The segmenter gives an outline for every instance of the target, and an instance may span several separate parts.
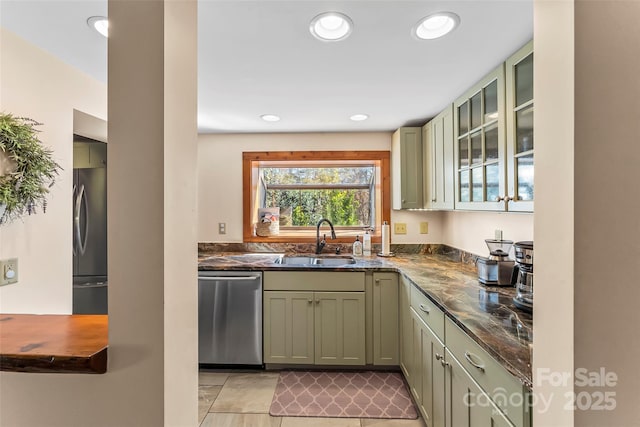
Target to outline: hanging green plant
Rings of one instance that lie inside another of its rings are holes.
[[[38,138],[38,131],[35,127],[41,124],[32,119],[15,117],[10,114],[0,113],[0,160],[5,156],[8,164],[8,169],[0,178],[0,225],[5,224],[26,214],[35,214],[40,207],[45,213],[47,204],[46,196],[61,168],[52,158],[52,151],[44,146]]]

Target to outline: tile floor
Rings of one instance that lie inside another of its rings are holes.
[[[273,417],[269,415],[269,410],[279,374],[279,372],[223,372],[201,371],[199,375],[199,417],[200,427],[357,427],[426,427],[421,418],[412,420],[351,419],[345,418]]]

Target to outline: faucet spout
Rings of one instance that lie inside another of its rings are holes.
[[[316,254],[321,254],[322,250],[326,244],[326,236],[325,234],[321,242],[320,238],[320,227],[324,221],[330,226],[331,232],[331,239],[336,239],[335,229],[332,223],[326,218],[322,218],[317,224],[316,243]]]

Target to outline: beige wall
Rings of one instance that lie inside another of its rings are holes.
[[[54,158],[63,168],[48,198],[47,214],[39,213],[0,227],[0,258],[17,257],[19,261],[19,283],[0,288],[0,312],[29,313],[70,313],[72,306],[71,202],[73,164],[72,160],[73,110],[76,109],[101,118],[106,118],[106,86],[56,59],[6,30],[0,28],[0,110],[18,116],[30,117],[42,123],[40,137],[44,144],[52,149]]]
[[[443,213],[443,243],[482,256],[488,256],[488,249],[485,243],[485,239],[494,239],[495,229],[503,230],[503,239],[515,241],[533,240],[533,214],[523,213],[471,212],[455,211]],[[535,193],[538,194],[538,188]]]
[[[573,39],[574,35],[573,1],[557,1],[537,0],[535,4],[534,35],[535,54],[534,85],[535,112],[534,123],[536,138],[535,168],[536,208],[534,225],[535,263],[534,348],[533,356],[534,390],[538,405],[534,408],[534,426],[574,426],[573,412],[565,409],[567,393],[572,393],[573,385],[570,380],[565,384],[552,384],[548,381],[535,381],[536,373],[551,372],[572,373],[574,353],[573,339],[574,323],[573,313],[574,269],[574,85]],[[549,400],[551,404],[547,410],[541,399]]]
[[[109,37],[109,371],[103,375],[0,373],[0,426],[195,426],[197,424],[197,280],[196,280],[196,1],[109,1],[109,19],[118,30]],[[44,269],[38,282],[44,289],[32,288],[21,296],[27,309],[30,305],[52,312],[71,308],[71,239],[56,243],[54,250],[48,242],[48,230],[70,237],[70,232],[60,224],[70,224],[71,190],[60,203],[70,208],[58,216],[48,214],[36,217],[49,218],[48,228],[35,222],[24,223],[19,237],[32,244],[21,251],[21,272],[37,270],[44,264],[68,262],[68,273],[51,270],[52,280],[46,280]],[[42,122],[60,117],[61,136],[68,136],[71,145],[72,107],[87,111],[74,97],[80,93],[72,84],[70,93],[58,93],[50,100],[48,91],[33,92],[33,81],[53,82],[46,87],[65,86],[65,79],[59,84],[51,79],[31,80],[31,86],[19,85],[20,95],[26,100],[17,113],[33,115],[41,105],[45,113]],[[40,54],[16,39],[2,39],[2,71],[10,61],[26,78],[33,77],[25,71]],[[39,292],[44,293],[48,284],[66,278],[64,285],[51,294],[51,303],[38,305]],[[2,75],[2,94],[18,77]],[[19,106],[17,93],[2,107]],[[20,51],[5,49],[5,40],[18,44]],[[70,175],[71,146],[66,153],[66,169]],[[50,73],[60,66],[54,63],[40,69]],[[139,22],[145,21],[145,31],[141,32]],[[101,96],[104,117],[104,89]]]
[[[574,391],[580,395],[606,391],[615,392],[616,410],[612,411],[603,410],[579,411],[575,413],[575,424],[581,426],[628,426],[640,424],[640,369],[640,342],[638,338],[640,289],[637,278],[638,262],[640,255],[640,205],[637,168],[640,155],[638,140],[640,133],[640,30],[637,23],[640,18],[640,1],[595,1],[575,0],[575,81],[574,258],[574,367],[597,371],[602,367],[618,376],[617,386],[608,388],[576,387]],[[605,218],[606,226],[597,226]],[[615,254],[614,259],[607,259],[609,254]],[[607,29],[601,22],[610,22]]]
[[[374,133],[311,133],[289,134],[203,134],[199,136],[198,153],[198,198],[199,208],[198,241],[203,242],[242,242],[242,151],[297,151],[314,150],[318,151],[355,150],[391,150],[391,132],[376,132]],[[407,222],[407,235],[392,235],[392,243],[441,243],[441,214],[436,212],[427,212],[391,211],[391,221]],[[419,234],[419,221],[428,221],[430,232],[426,235]],[[224,222],[227,226],[227,235],[218,235],[218,222]]]

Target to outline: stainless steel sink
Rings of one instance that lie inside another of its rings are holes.
[[[316,256],[282,255],[274,261],[275,264],[290,265],[300,265],[298,266],[311,265],[338,266],[344,265],[355,264],[356,260],[351,256]]]
[[[335,266],[354,264],[357,262],[353,257],[319,257],[315,259],[314,264],[318,265]]]
[[[315,258],[308,256],[292,256],[282,255],[273,262],[277,264],[290,265],[310,265],[314,264]]]

